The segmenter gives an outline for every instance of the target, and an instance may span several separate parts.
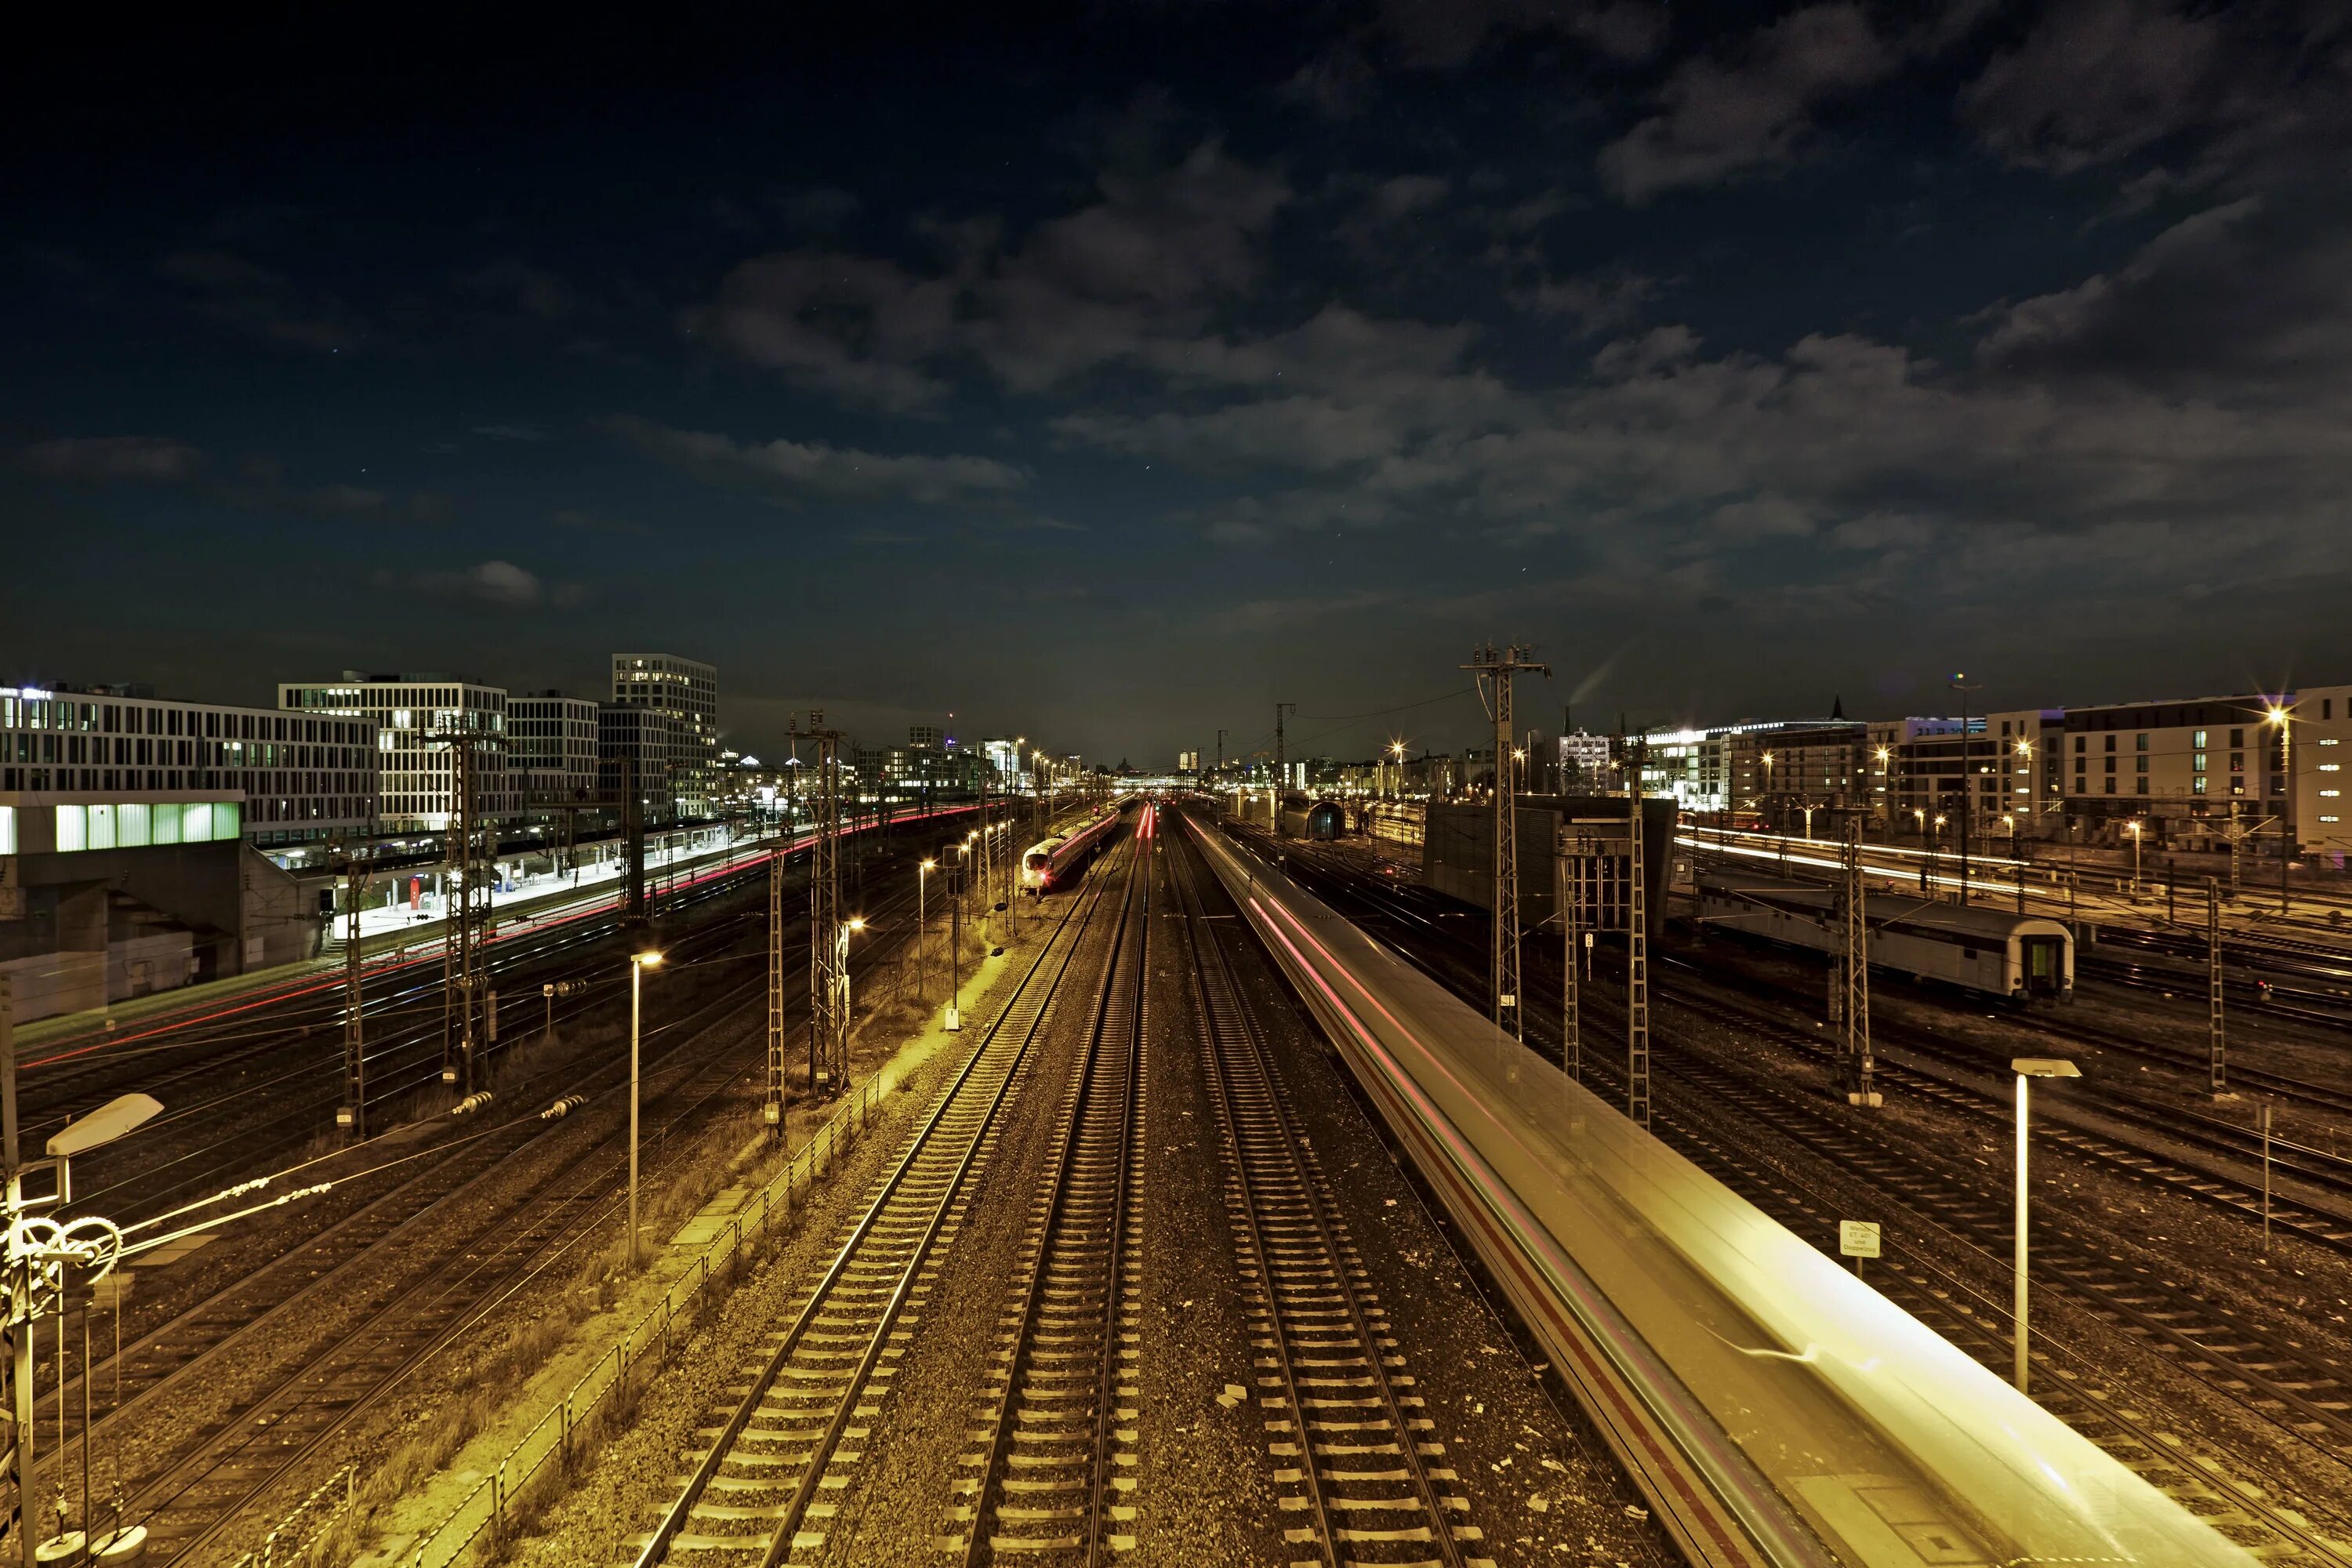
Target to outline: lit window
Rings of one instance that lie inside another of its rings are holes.
[[[2341,764],[2330,763],[2325,763],[2317,765],[2317,771],[2332,773],[2340,771]]]
[[[0,806],[0,855],[12,855],[17,852],[16,846],[16,808],[12,806]]]
[[[2340,796],[2341,793],[2339,789],[2331,788],[2319,791],[2321,797],[2332,798]]]
[[[54,811],[56,848],[58,852],[77,852],[87,848],[88,814],[84,805],[56,805]]]
[[[94,850],[110,849],[116,847],[115,809],[111,805],[95,805],[88,807],[88,847]]]

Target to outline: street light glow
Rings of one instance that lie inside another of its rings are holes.
[[[656,950],[649,950],[632,955],[631,963],[646,968],[656,967],[664,962],[665,953]]]

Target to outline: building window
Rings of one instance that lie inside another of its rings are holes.
[[[2145,755],[2136,757],[2136,772],[2144,774],[2147,773],[2148,769],[2149,758]]]
[[[2208,779],[2202,775],[2195,777],[2192,781],[2192,792],[2197,795],[2203,795],[2207,793]]]
[[[2111,775],[2116,772],[2117,764],[2117,759],[2111,755],[2105,759],[2104,772]]]
[[[2110,733],[2104,737],[2104,750],[2107,752],[2111,753],[2116,751],[2116,738],[2114,734]]]
[[[17,810],[13,806],[0,806],[0,855],[13,855],[17,853],[16,818]]]
[[[2232,752],[2230,758],[2230,771],[2233,773],[2242,773],[2245,771],[2243,752]]]
[[[2243,747],[2243,729],[2232,729],[2230,732],[2230,745],[2233,748]]]
[[[2323,797],[2329,798],[2338,797],[2342,792],[2338,789],[2329,788],[2319,791],[2319,795]]]
[[[2148,751],[2149,735],[2145,732],[2136,734],[2136,750],[2142,752]]]
[[[2136,780],[2136,793],[2142,795],[2149,794],[2149,780],[2143,775]]]
[[[2105,793],[2113,794],[2116,792],[2116,779],[2111,776],[2105,779]]]

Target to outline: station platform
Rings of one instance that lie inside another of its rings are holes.
[[[1535,1334],[1688,1561],[1710,1568],[1980,1568],[2018,1563],[2252,1565],[2258,1561],[1780,1225],[1532,1052],[1258,857],[1196,821],[1189,825],[1223,885],[1527,1327]]]

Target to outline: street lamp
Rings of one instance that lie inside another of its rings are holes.
[[[23,1162],[18,1145],[16,1053],[5,1022],[9,1000],[5,981],[0,981],[0,1100],[5,1100],[6,1272],[16,1439],[12,1446],[22,1561],[26,1565],[60,1559],[60,1550],[80,1555],[92,1544],[86,1426],[81,1531],[68,1531],[63,1519],[64,1454],[61,1415],[58,1462],[59,1533],[47,1542],[39,1540],[30,1489],[34,1470],[34,1338],[46,1305],[54,1305],[63,1338],[69,1268],[80,1268],[90,1286],[111,1273],[123,1250],[121,1230],[111,1222],[91,1215],[62,1223],[32,1211],[54,1205],[60,1208],[71,1202],[70,1160],[122,1138],[162,1111],[161,1103],[143,1092],[124,1095],[60,1130],[45,1142],[47,1161]],[[36,1198],[26,1192],[25,1174],[51,1161],[55,1167],[55,1194]],[[116,1525],[100,1543],[136,1553],[146,1533],[139,1527],[126,1531],[120,1523],[118,1502]]]
[[[650,950],[633,954],[630,960],[631,984],[628,1215],[628,1266],[635,1271],[640,1261],[639,1213],[639,1149],[642,980],[645,971],[658,966],[665,958],[660,951]]]
[[[2014,1228],[2013,1335],[2014,1343],[2013,1383],[2021,1394],[2029,1392],[2029,1261],[2028,1231],[2030,1080],[2033,1079],[2080,1079],[2080,1071],[2072,1061],[2061,1058],[2017,1058],[2010,1064],[2016,1078],[2016,1176]]]
[[[2281,915],[2290,913],[2288,871],[2295,846],[2293,814],[2295,804],[2292,768],[2291,710],[2283,703],[2273,703],[2268,710],[2263,721],[2279,728],[2281,742],[2281,773],[2284,787],[2279,812],[2281,847]]]
[[[922,999],[924,967],[927,957],[927,924],[926,900],[928,875],[938,868],[936,859],[925,858],[919,864],[919,910],[917,999],[919,1004]]]
[[[2130,833],[2134,847],[2134,874],[2131,886],[2132,896],[2136,900],[2141,893],[2141,850],[2143,833],[2143,824],[2136,819],[2126,825],[2126,831]]]
[[[1773,752],[1766,751],[1760,756],[1765,773],[1765,807],[1768,816],[1771,816],[1772,773],[1775,759]],[[1777,818],[1772,824],[1774,830],[1778,831]]]

